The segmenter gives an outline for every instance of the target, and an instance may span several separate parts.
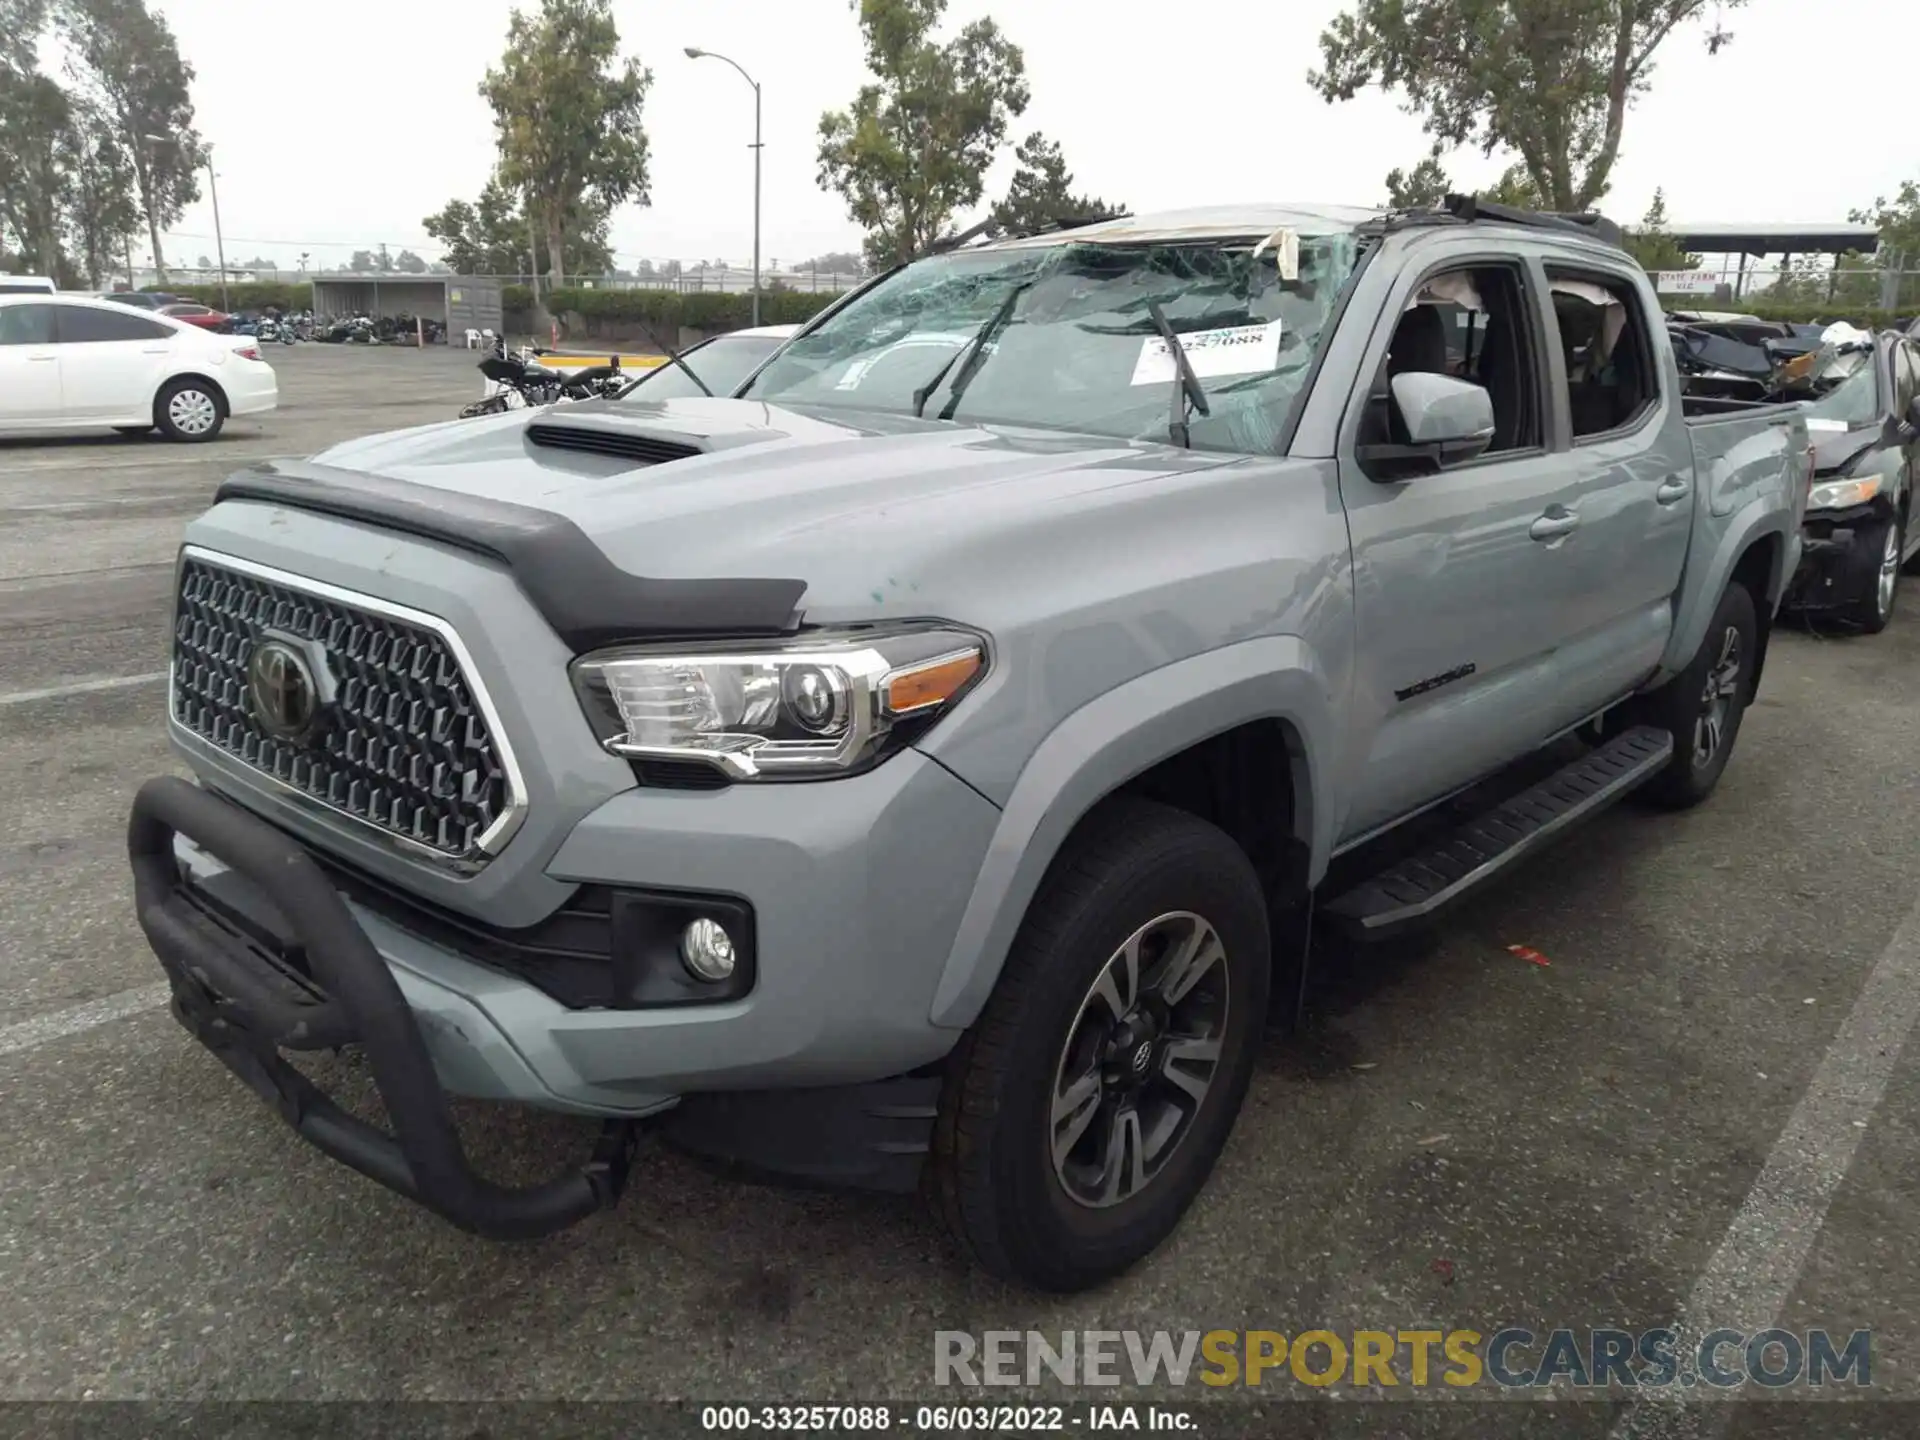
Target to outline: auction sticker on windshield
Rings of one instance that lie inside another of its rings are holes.
[[[1277,368],[1282,321],[1276,320],[1269,323],[1189,332],[1178,337],[1196,378],[1259,373]],[[1130,384],[1135,386],[1172,383],[1176,371],[1166,341],[1157,334],[1144,340]]]

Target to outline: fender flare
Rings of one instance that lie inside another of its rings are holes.
[[[1669,643],[1654,683],[1662,682],[1686,667],[1703,641],[1715,609],[1740,560],[1754,542],[1773,534],[1782,538],[1768,581],[1768,592],[1762,599],[1763,618],[1774,614],[1798,558],[1799,536],[1783,519],[1781,510],[1766,497],[1760,496],[1729,517],[1723,535],[1703,567],[1700,581],[1683,580]]]
[[[1295,636],[1269,636],[1243,641],[1162,667],[1107,692],[1071,714],[1047,736],[1021,771],[992,838],[933,996],[930,1021],[940,1027],[964,1028],[975,1020],[997,980],[1019,925],[1063,842],[1092,807],[1126,782],[1174,754],[1251,721],[1277,719],[1291,730],[1295,832],[1310,849],[1309,883],[1317,883],[1331,854],[1336,815],[1324,798],[1333,764],[1334,706],[1327,671],[1307,644]]]

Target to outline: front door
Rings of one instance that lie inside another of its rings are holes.
[[[0,304],[0,430],[41,427],[60,423],[62,407],[61,376],[54,339],[53,305],[47,303]]]
[[[1350,810],[1340,838],[1351,842],[1452,792],[1552,736],[1559,708],[1551,677],[1555,653],[1566,638],[1569,567],[1578,542],[1577,494],[1564,454],[1553,453],[1544,366],[1544,314],[1532,275],[1509,254],[1430,270],[1395,296],[1396,328],[1385,342],[1379,336],[1362,373],[1378,375],[1365,415],[1349,416],[1339,478],[1352,541],[1357,632]],[[1476,460],[1413,478],[1384,480],[1369,473],[1355,451],[1383,422],[1389,378],[1408,370],[1447,370],[1487,386],[1496,415],[1494,445]]]
[[[158,383],[180,332],[155,319],[117,305],[70,304],[59,307],[57,318],[63,389],[67,413],[75,422],[122,423],[151,415]]]

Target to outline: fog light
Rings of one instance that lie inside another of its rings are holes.
[[[701,980],[715,982],[727,979],[735,969],[736,958],[733,942],[727,931],[716,920],[701,918],[691,922],[683,933],[680,946],[681,957],[688,971]]]

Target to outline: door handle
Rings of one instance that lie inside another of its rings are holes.
[[[1537,541],[1549,542],[1561,539],[1573,533],[1580,523],[1577,514],[1555,505],[1534,521],[1530,528],[1530,536]]]
[[[170,353],[170,347],[166,344],[144,347],[141,353],[151,355],[162,355]]]
[[[36,354],[27,357],[28,361],[34,363],[51,363],[57,360],[57,356],[53,354]]]
[[[1672,476],[1663,481],[1656,489],[1655,496],[1657,502],[1663,505],[1670,505],[1686,497],[1690,492],[1691,487],[1688,478],[1677,476]]]

